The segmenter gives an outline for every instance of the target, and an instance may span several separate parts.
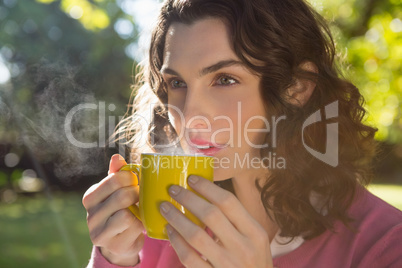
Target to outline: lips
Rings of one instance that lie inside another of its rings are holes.
[[[190,149],[193,153],[205,155],[209,156],[213,156],[223,149],[227,147],[227,144],[223,144],[213,143],[206,140],[200,139],[191,139],[189,144],[190,148]]]

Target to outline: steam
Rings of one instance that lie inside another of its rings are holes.
[[[35,158],[43,163],[54,162],[54,174],[67,185],[84,176],[99,174],[107,168],[107,162],[105,148],[97,146],[90,148],[80,148],[71,143],[67,137],[65,131],[66,115],[76,106],[83,103],[95,105],[99,102],[88,88],[81,85],[78,69],[64,64],[43,61],[31,68],[30,73],[35,84],[30,102],[25,104],[18,103],[16,96],[9,95],[1,110],[1,114],[11,116],[16,123],[16,132],[20,133],[20,137],[33,153]],[[99,111],[94,109],[90,110],[86,109],[76,113],[70,122],[71,132],[75,139],[84,142],[97,142],[97,144],[105,144],[105,141],[99,141],[100,127],[104,127],[99,125]],[[107,139],[108,132],[102,138]]]
[[[57,178],[66,185],[72,185],[86,176],[97,175],[107,171],[109,156],[112,150],[108,146],[108,138],[112,135],[115,125],[122,119],[107,114],[115,109],[114,105],[96,99],[94,92],[89,88],[85,86],[79,69],[64,63],[52,63],[44,60],[27,70],[30,79],[26,79],[25,83],[32,83],[24,86],[29,89],[31,96],[28,102],[20,101],[11,84],[9,90],[0,90],[0,103],[1,121],[14,124],[14,132],[18,133],[20,141],[29,148],[36,160],[43,164],[53,163],[53,171]],[[157,129],[152,136],[158,141],[160,137],[164,137],[163,146],[156,147],[157,153],[172,154],[185,154],[179,144],[169,140],[163,129]],[[119,150],[121,154],[131,153],[128,161],[137,162],[141,156],[124,150],[130,150],[129,146],[122,149],[121,147],[113,149],[115,151]],[[143,129],[149,129],[144,124]]]

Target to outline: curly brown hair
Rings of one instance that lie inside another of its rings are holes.
[[[356,87],[341,76],[335,57],[335,45],[325,20],[305,2],[301,0],[167,0],[163,5],[155,28],[152,34],[148,65],[144,68],[137,83],[140,87],[135,90],[135,100],[129,116],[120,123],[117,134],[124,138],[132,147],[132,151],[150,150],[158,151],[158,145],[170,145],[176,134],[168,119],[166,106],[168,99],[164,81],[160,74],[162,68],[166,34],[170,25],[174,22],[189,24],[204,18],[219,18],[228,25],[233,50],[249,69],[261,77],[260,91],[269,116],[286,116],[287,121],[278,125],[276,138],[277,144],[275,153],[286,158],[286,169],[274,169],[270,171],[270,177],[265,180],[257,180],[256,185],[261,193],[261,199],[267,212],[279,226],[282,236],[293,237],[302,235],[305,239],[310,239],[333,227],[334,220],[339,220],[347,225],[351,220],[346,212],[354,197],[357,185],[368,185],[370,178],[370,164],[376,149],[374,138],[376,129],[363,123],[366,111],[363,107],[364,99]],[[302,135],[308,146],[325,152],[326,122],[311,125],[302,133],[303,122],[314,112],[335,101],[338,102],[339,116],[330,120],[339,124],[339,164],[333,167],[317,159],[308,152],[302,142]],[[311,79],[317,84],[312,96],[304,106],[293,105],[289,103],[286,90],[295,83],[297,79]],[[313,192],[324,198],[321,208],[325,209],[325,213],[312,204],[310,199]],[[315,73],[304,71],[300,66],[305,61],[314,63],[319,71]],[[141,115],[151,123],[145,128],[134,119]],[[151,103],[154,113],[148,116]],[[267,154],[267,150],[261,150],[261,157]],[[230,180],[222,185],[230,186]],[[268,133],[267,140],[272,140]]]

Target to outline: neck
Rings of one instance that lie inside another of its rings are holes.
[[[233,186],[237,197],[242,204],[253,218],[265,229],[271,242],[275,235],[278,230],[276,223],[272,220],[270,218],[267,213],[261,200],[261,193],[257,188],[255,183],[258,177],[254,174],[248,177],[243,175],[232,179]],[[259,175],[262,180],[267,177],[267,174]]]

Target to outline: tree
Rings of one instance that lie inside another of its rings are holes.
[[[376,138],[381,141],[402,144],[402,64],[402,8],[401,0],[342,0],[338,1],[322,0],[320,9],[323,16],[332,21],[332,29],[338,42],[337,46],[346,57],[346,62],[350,64],[346,71],[346,76],[354,82],[362,92],[366,100],[366,107],[369,113],[368,121],[379,128]]]
[[[71,122],[71,131],[75,139],[84,142],[95,142],[105,144],[105,140],[113,129],[118,117],[125,113],[127,102],[130,96],[134,61],[125,53],[129,44],[136,41],[138,34],[132,17],[128,15],[115,3],[111,1],[69,0],[48,0],[28,1],[4,0],[0,7],[0,64],[3,68],[3,76],[0,93],[0,145],[12,145],[2,156],[9,151],[14,152],[21,157],[26,154],[28,148],[33,153],[32,158],[44,165],[49,163],[54,164],[53,171],[66,184],[73,184],[82,176],[104,172],[106,159],[105,148],[80,148],[73,145],[66,135],[65,122],[70,111],[82,103],[91,104],[93,108],[83,110],[75,116]],[[118,23],[124,23],[127,30],[118,32]],[[3,67],[7,67],[11,79],[8,83],[4,77],[8,73]],[[102,122],[101,113],[106,120]]]

